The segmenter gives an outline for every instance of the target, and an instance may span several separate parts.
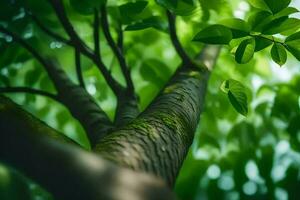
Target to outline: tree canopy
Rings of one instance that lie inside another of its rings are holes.
[[[0,3],[0,93],[5,94],[35,116],[73,140],[86,150],[92,150],[94,145],[81,124],[80,117],[74,119],[74,112],[56,99],[57,87],[52,81],[35,52],[42,55],[48,63],[59,63],[72,81],[86,89],[110,120],[122,126],[122,119],[118,119],[118,113],[123,105],[119,104],[121,98],[118,94],[119,88],[126,87],[138,101],[137,108],[142,111],[146,109],[169,81],[180,65],[191,62],[191,58],[199,57],[200,51],[208,45],[221,48],[219,56],[209,78],[204,106],[192,146],[189,150],[174,187],[175,194],[181,199],[296,199],[300,194],[300,106],[300,2],[296,0],[198,0],[64,0],[25,0],[5,0]],[[0,166],[0,199],[52,199],[54,198],[33,180],[27,178],[11,166],[3,162]],[[54,11],[62,8],[53,6],[50,2],[62,2],[64,12]],[[100,128],[105,131],[110,130],[111,124]],[[202,68],[203,63],[194,63],[197,67]]]

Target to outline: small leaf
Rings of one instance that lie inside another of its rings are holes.
[[[246,89],[244,85],[238,81],[231,79],[230,79],[223,82],[220,88],[223,92],[227,94],[230,102],[237,112],[245,116],[247,115],[248,111],[248,104],[247,100]]]
[[[293,55],[300,61],[300,32],[297,32],[291,35],[286,38],[285,43],[287,46],[287,50]]]
[[[299,12],[299,10],[293,7],[288,7],[286,8],[285,8],[279,12],[274,15],[273,16],[274,19],[280,18],[286,16],[288,16],[295,13]]]
[[[300,44],[300,32],[297,32],[291,35],[286,38],[285,42],[289,42],[297,40],[295,41],[299,41]]]
[[[287,44],[287,49],[296,59],[300,61],[300,49],[298,48],[292,44]]]
[[[250,61],[252,58],[254,54],[255,48],[255,40],[252,38],[242,41],[241,43],[238,47],[236,51],[235,58],[236,62],[241,63],[239,64],[244,64]]]
[[[147,1],[136,1],[138,2],[131,3],[127,3],[120,6],[119,7],[121,18],[123,23],[127,24],[135,20],[136,15],[140,14],[146,7],[148,3]]]
[[[201,31],[194,37],[193,41],[197,41],[209,44],[228,44],[232,39],[232,33],[230,29],[222,25],[211,25]]]
[[[270,9],[271,10],[273,14],[277,13],[287,7],[288,7],[288,6],[291,2],[291,0],[264,0],[264,1]]]
[[[285,64],[287,59],[287,54],[285,49],[283,45],[279,43],[274,43],[274,44],[271,50],[271,56],[274,61],[275,62],[279,65],[281,66]]]
[[[70,0],[70,4],[74,9],[74,10],[83,15],[89,15],[93,14],[95,9],[97,9],[102,5],[106,3],[106,0],[84,0],[86,1],[78,0]]]
[[[195,1],[196,0],[156,0],[156,3],[162,6],[176,14],[176,15],[180,15],[184,16],[192,14],[193,12],[197,7]]]
[[[264,0],[248,0],[248,1],[253,7],[266,11],[270,12],[270,10],[268,6],[265,2]]]
[[[163,31],[167,32],[167,25],[161,18],[156,16],[152,16],[152,17],[147,18],[139,21],[131,25],[128,25],[125,29],[126,31],[130,31],[141,30],[148,28],[154,28]]]
[[[156,0],[156,3],[170,10],[172,10],[176,8],[178,3],[178,0]]]
[[[195,0],[181,0],[184,2],[191,5],[195,5]]]
[[[241,19],[235,18],[231,18],[233,19],[229,19],[223,20],[219,23],[231,29],[233,37],[234,38],[238,38],[246,36],[249,34],[251,28],[249,24],[243,20]]]
[[[292,29],[296,29],[300,28],[300,20],[296,18],[287,18],[284,17],[277,19],[268,24],[263,30],[262,33],[271,35],[284,32],[289,30]]]
[[[252,26],[252,31],[256,31],[260,32],[264,30],[266,30],[274,26],[276,27],[279,24],[283,22],[287,19],[289,15],[294,13],[299,12],[296,8],[290,7],[288,7],[277,13],[273,15],[265,11],[263,11],[257,12],[250,16],[248,20],[248,24],[249,22]]]
[[[265,23],[263,24],[268,23],[271,21],[270,18],[272,15],[271,13],[264,11],[260,11],[258,12],[257,12],[251,15],[250,16],[248,20],[248,22],[251,26],[252,27],[252,31],[260,31],[261,26],[263,26],[260,24]]]
[[[259,36],[255,36],[255,44],[256,42],[255,48],[255,52],[257,52],[262,50],[273,44],[274,43],[270,40]]]

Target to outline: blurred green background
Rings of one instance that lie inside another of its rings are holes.
[[[175,191],[179,198],[184,200],[203,199],[274,199],[283,200],[300,198],[300,88],[300,63],[290,55],[286,64],[280,68],[270,58],[268,48],[258,53],[250,63],[242,65],[236,63],[231,52],[232,43],[229,47],[224,47],[210,79],[205,106],[194,142],[178,178]],[[131,69],[136,91],[140,99],[140,110],[144,109],[156,95],[167,81],[181,62],[170,42],[169,35],[164,32],[153,28],[143,30],[125,32],[125,47],[126,57]],[[23,49],[8,36],[0,33],[0,87],[11,86],[26,86],[54,92],[54,88],[42,67]],[[179,37],[187,51],[192,55],[198,55],[203,44],[190,42],[194,35],[206,25],[233,16],[246,20],[253,10],[247,2],[242,0],[212,0],[204,2],[200,0],[201,6],[186,16],[179,17],[177,23]],[[22,7],[6,7],[6,0],[0,2],[0,21],[19,34],[44,55],[56,57],[72,79],[76,82],[73,49],[45,35],[29,18]],[[65,108],[58,103],[44,97],[18,93],[7,95],[25,109],[51,126],[59,130],[75,140],[85,148],[90,148],[87,138],[78,122],[74,120]],[[50,194],[12,168],[2,163],[0,167],[0,199],[52,199]],[[82,56],[82,67],[88,91],[113,120],[116,99],[93,63]],[[249,113],[246,118],[236,112],[220,89],[221,82],[230,78],[240,81],[248,88],[249,102]],[[65,1],[68,15],[80,36],[91,46],[93,45],[92,32],[93,16],[80,14],[76,8]],[[33,12],[51,29],[65,37],[64,31],[49,6],[42,1],[29,0]],[[111,70],[114,76],[125,84],[116,60],[101,34],[101,45],[104,62]],[[149,16],[154,13],[162,18],[160,28],[166,25],[164,10],[153,1],[149,1],[148,8],[140,15]],[[130,1],[109,0],[111,18],[113,22],[114,7]],[[300,8],[299,0],[291,2],[296,8]],[[299,18],[299,13],[292,16]]]

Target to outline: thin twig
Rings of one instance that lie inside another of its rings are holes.
[[[191,61],[190,57],[187,54],[183,48],[177,36],[176,31],[176,27],[175,22],[176,18],[171,12],[167,10],[167,16],[169,25],[169,29],[171,40],[176,51],[181,58],[184,63],[190,63]]]
[[[44,67],[49,69],[50,66],[49,65],[39,53],[31,46],[20,37],[14,33],[10,31],[2,26],[0,26],[0,32],[1,32],[12,37],[14,41],[18,43],[22,46],[33,55],[33,57],[39,61]]]
[[[81,65],[81,61],[80,56],[81,58],[80,51],[76,49],[75,50],[75,60],[76,72],[79,83],[79,85],[83,88],[85,88],[85,85],[82,72]]]
[[[134,91],[134,88],[132,80],[130,74],[130,72],[127,66],[125,58],[122,52],[115,43],[110,32],[109,27],[106,8],[107,7],[103,6],[101,8],[101,23],[103,30],[104,34],[109,45],[117,58],[121,68],[122,72],[124,75],[126,81],[127,87],[130,91]]]
[[[37,89],[35,89],[27,87],[2,87],[4,88],[0,88],[0,93],[26,93],[38,95],[44,96],[52,99],[56,101],[59,101],[59,99],[57,95],[41,90]]]
[[[68,34],[71,39],[71,41],[74,45],[74,48],[77,49],[84,55],[91,59],[96,65],[109,85],[112,89],[115,94],[119,93],[120,90],[122,90],[122,86],[114,79],[109,71],[101,59],[101,57],[95,55],[94,51],[89,48],[80,38],[77,34],[67,16],[64,8],[63,3],[61,0],[48,0],[54,9],[56,13],[56,14],[60,21],[67,34]]]
[[[93,26],[94,32],[94,46],[95,56],[100,57],[100,47],[99,32],[99,12],[96,8],[94,11],[94,28]]]
[[[64,29],[70,38],[74,46],[75,44],[75,48],[79,49],[82,53],[88,57],[92,58],[94,57],[94,53],[93,52],[80,38],[74,29],[66,14],[65,9],[61,0],[48,0],[54,9],[56,14]]]
[[[31,14],[29,14],[33,20],[38,26],[41,30],[42,30],[48,35],[54,39],[60,42],[62,42],[68,45],[72,45],[71,41],[66,39],[54,32],[49,29],[44,25],[43,24],[37,17]]]
[[[119,27],[118,31],[117,29],[118,34],[117,45],[119,49],[120,49],[123,54],[124,54],[123,44],[124,42],[124,37],[122,27]]]

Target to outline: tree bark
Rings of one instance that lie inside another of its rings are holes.
[[[185,65],[180,67],[168,84],[145,111],[129,124],[107,136],[95,146],[94,151],[98,153],[103,157],[118,164],[132,169],[138,171],[144,171],[155,175],[165,180],[170,186],[174,185],[177,175],[186,156],[188,149],[191,145],[203,106],[206,88],[210,72],[208,69],[212,68],[219,52],[219,47],[211,47],[205,47],[199,58],[202,63]],[[202,64],[207,63],[208,67]]]
[[[115,118],[114,123],[116,127],[121,127],[127,124],[138,116],[139,112],[137,96],[135,95],[133,91],[129,91],[127,94],[125,91],[125,93],[117,97],[118,99]]]
[[[73,83],[66,74],[58,65],[58,64],[52,61],[48,61],[52,64],[48,72],[49,75],[53,81],[58,94],[58,98],[68,109],[74,118],[78,120],[83,127],[87,135],[92,147],[99,140],[105,136],[113,127],[113,125],[106,113],[102,110],[89,93],[83,88]]]
[[[0,159],[11,164],[22,171],[27,175],[40,183],[59,199],[95,199],[120,200],[139,199],[143,200],[154,199],[174,199],[173,195],[160,179],[166,181],[170,186],[174,185],[176,177],[186,156],[188,149],[191,145],[203,106],[206,88],[210,72],[219,52],[219,47],[205,47],[200,57],[201,63],[192,63],[180,67],[165,87],[146,110],[128,124],[109,134],[99,141],[93,149],[95,153],[85,151],[72,141],[24,111],[11,101],[4,97],[0,96]],[[61,93],[66,89],[71,89],[66,86],[59,86]]]
[[[91,200],[130,200],[135,199],[140,200],[157,199],[165,200],[174,199],[173,195],[162,181],[154,177],[142,173],[136,172],[119,167],[101,158],[93,153],[85,151],[69,139],[22,110],[15,104],[7,98],[0,96],[0,159],[12,165],[42,185],[58,199],[71,199],[80,200],[84,199]]]

